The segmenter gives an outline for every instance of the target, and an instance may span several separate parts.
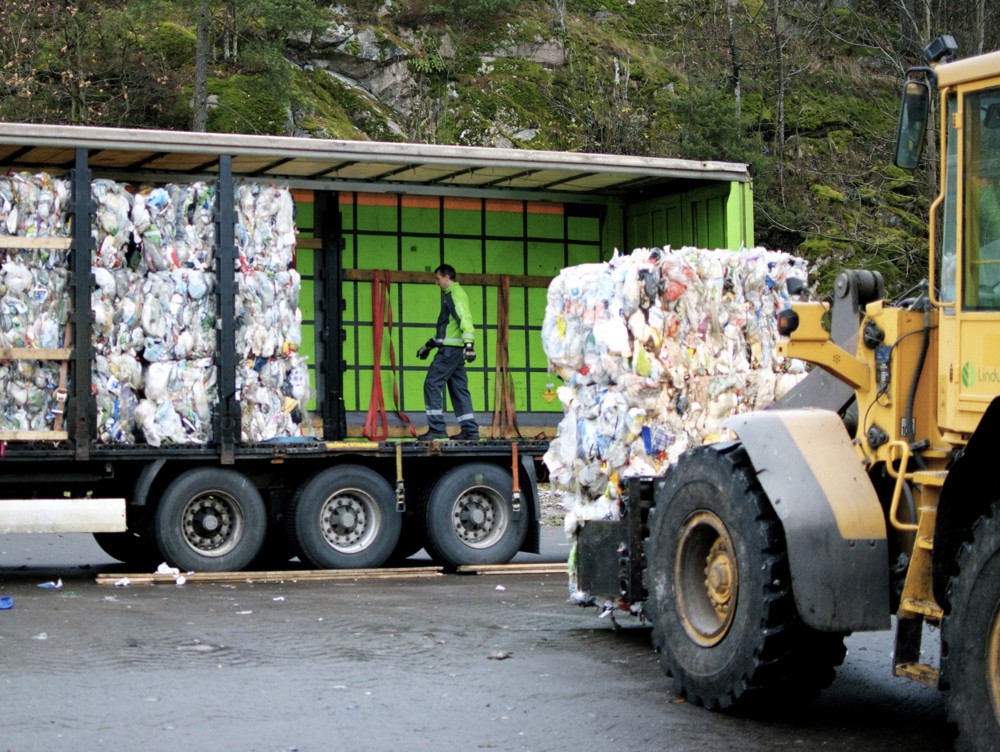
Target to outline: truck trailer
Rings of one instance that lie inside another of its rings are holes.
[[[425,549],[443,566],[506,563],[519,551],[538,552],[540,515],[537,486],[541,458],[562,412],[538,336],[548,283],[564,266],[603,260],[617,248],[668,243],[734,248],[752,244],[752,192],[745,164],[396,143],[0,123],[0,158],[12,196],[18,186],[44,197],[39,216],[49,217],[51,196],[65,188],[66,221],[51,235],[7,211],[0,235],[5,282],[0,297],[5,390],[0,431],[0,533],[90,532],[108,555],[139,567],[164,561],[187,571],[218,571],[280,566],[294,558],[318,568],[373,568]],[[443,262],[454,266],[475,310],[479,359],[467,368],[482,441],[413,441],[423,422],[423,364],[415,351],[432,334],[440,302],[431,271]],[[148,213],[172,205],[179,233],[200,222],[204,241],[198,261],[171,252],[164,233],[123,232],[105,212],[115,198]],[[276,303],[258,288],[256,311],[242,301],[252,285],[296,287],[295,336],[258,326],[259,342],[246,342],[248,322],[270,321]],[[288,259],[262,266],[245,251],[257,230],[292,238]],[[189,317],[182,346],[153,335],[187,296],[205,306]],[[286,219],[247,220],[253,202],[291,197],[295,228],[274,228]],[[61,310],[42,336],[23,336],[18,324],[43,299]],[[285,375],[271,404],[248,405],[249,391],[272,368]],[[196,404],[191,416],[174,415],[157,387],[168,373],[178,376],[173,394]],[[128,310],[97,305],[110,288],[144,283]],[[138,428],[122,390],[134,368],[133,384],[147,422]],[[183,293],[156,298],[151,278],[167,274]],[[144,310],[146,330],[129,341],[123,323]],[[107,369],[109,336],[127,357]],[[34,398],[42,405],[39,415],[27,420],[23,407]],[[194,367],[192,355],[202,341],[214,343]]]

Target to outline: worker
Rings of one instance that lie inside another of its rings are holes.
[[[473,411],[465,365],[475,360],[474,327],[467,293],[456,280],[456,269],[450,265],[442,264],[434,270],[435,281],[442,291],[441,308],[437,323],[436,335],[418,349],[417,358],[425,360],[433,349],[438,348],[426,375],[424,385],[425,408],[428,428],[426,432],[417,437],[419,441],[448,440],[444,415],[443,391],[446,384],[461,431],[455,438],[462,440],[478,440],[480,436]]]

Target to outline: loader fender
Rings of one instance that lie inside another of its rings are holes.
[[[761,485],[781,522],[786,542],[795,604],[806,625],[821,631],[851,631],[890,629],[888,550],[884,515],[880,502],[839,416],[835,412],[803,409],[766,411],[736,415],[724,424],[737,434],[749,457]]]

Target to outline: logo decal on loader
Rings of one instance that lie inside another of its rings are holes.
[[[963,387],[970,388],[975,384],[976,378],[974,365],[970,362],[968,362],[962,367],[961,378]]]

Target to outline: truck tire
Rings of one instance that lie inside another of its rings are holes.
[[[154,516],[154,534],[163,557],[170,564],[186,571],[217,572],[242,570],[256,557],[262,546],[266,532],[267,522],[265,506],[258,490],[246,477],[236,471],[205,467],[186,471],[173,481],[163,493]]]
[[[1000,519],[996,505],[987,516],[981,517],[973,527],[972,540],[962,545],[957,556],[957,573],[950,579],[948,589],[948,606],[942,625],[941,673],[941,688],[945,693],[948,718],[957,728],[956,750],[981,750],[994,749],[1000,734]]]
[[[138,567],[146,568],[157,565],[162,559],[156,543],[150,536],[135,533],[131,531],[116,533],[93,533],[94,540],[104,553],[121,562]]]
[[[376,568],[385,563],[395,548],[400,536],[402,522],[392,487],[380,474],[366,467],[349,465],[330,468],[317,474],[299,489],[286,511],[286,522],[290,539],[294,541],[305,561],[320,569]]]
[[[509,562],[521,548],[528,530],[529,510],[522,499],[519,517],[515,519],[512,501],[512,476],[507,470],[489,463],[470,463],[452,468],[443,475],[430,492],[426,510],[427,549],[433,560],[447,567],[501,564]]]
[[[809,700],[834,680],[834,667],[842,663],[845,653],[842,634],[815,632],[800,621],[795,607],[784,540],[780,524],[755,475],[744,448],[737,443],[696,448],[685,453],[667,473],[649,518],[645,583],[648,593],[654,645],[661,653],[661,667],[688,701],[711,709],[767,707],[767,703]]]

